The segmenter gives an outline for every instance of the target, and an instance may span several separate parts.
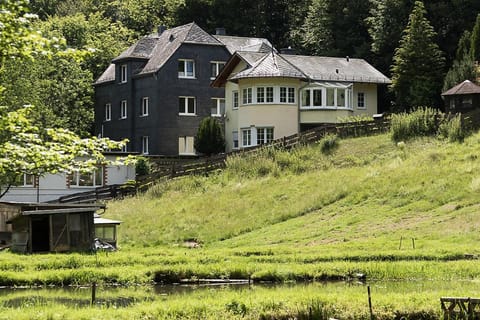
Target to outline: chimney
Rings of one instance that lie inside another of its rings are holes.
[[[163,25],[158,26],[158,29],[157,29],[159,37],[165,30],[166,32],[167,28],[167,27]]]
[[[226,29],[223,27],[218,27],[220,28],[216,28],[216,30],[215,34],[218,35],[226,35]]]
[[[280,51],[281,54],[291,55],[295,55],[297,54],[295,49],[290,46],[287,48],[281,48]]]

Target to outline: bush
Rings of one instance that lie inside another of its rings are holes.
[[[467,134],[467,130],[463,126],[461,116],[462,115],[458,114],[450,119],[444,121],[439,127],[439,134],[447,139],[451,142],[463,142]]]
[[[319,141],[320,149],[322,153],[327,155],[331,154],[337,149],[339,145],[338,140],[338,136],[334,134],[328,134]]]
[[[150,162],[147,158],[143,157],[139,157],[137,160],[135,170],[136,168],[136,174],[137,176],[141,176],[149,174],[151,171],[151,166]]]
[[[213,154],[217,154],[225,151],[225,141],[221,124],[214,118],[208,117],[202,120],[199,127],[197,134],[195,138],[194,145],[196,151],[209,156]]]
[[[417,137],[424,136],[434,135],[437,133],[439,124],[444,120],[444,114],[439,111],[432,108],[420,108],[410,113],[405,113],[393,114],[391,118],[391,130],[392,138],[395,142],[404,141]]]

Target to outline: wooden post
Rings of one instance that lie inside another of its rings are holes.
[[[399,251],[401,248],[402,244],[403,236],[401,236],[399,246]]]
[[[371,297],[370,286],[367,286],[368,296],[368,300],[370,315],[370,319],[372,320],[374,319],[372,305],[371,301]]]
[[[91,300],[91,304],[92,306],[95,302],[96,298],[96,282],[93,282],[92,285]]]
[[[412,248],[415,249],[415,238],[412,238]]]

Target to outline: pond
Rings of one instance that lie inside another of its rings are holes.
[[[372,300],[377,301],[387,296],[428,296],[438,297],[437,301],[442,296],[473,296],[480,291],[480,283],[476,281],[387,281],[362,283],[358,282],[340,282],[333,282],[297,283],[277,284],[265,283],[259,284],[237,283],[227,284],[223,283],[215,284],[131,286],[97,286],[95,290],[95,305],[99,306],[120,308],[143,302],[150,302],[161,301],[166,303],[170,300],[194,299],[215,298],[215,296],[247,297],[253,297],[257,291],[272,292],[273,297],[288,292],[293,292],[303,295],[307,298],[314,293],[321,295],[335,295],[339,297],[353,297],[358,296],[362,299],[367,297],[367,286],[371,287]],[[66,305],[79,308],[90,306],[92,299],[92,287],[72,287],[0,288],[0,307],[7,308],[17,308],[37,306]]]

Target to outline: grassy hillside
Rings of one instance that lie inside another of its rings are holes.
[[[414,237],[416,254],[447,254],[480,253],[478,246],[480,222],[478,218],[480,186],[480,134],[475,134],[460,144],[429,138],[396,144],[387,135],[341,140],[339,148],[330,155],[321,154],[319,145],[300,148],[292,152],[266,152],[248,159],[231,159],[227,171],[205,177],[192,177],[159,184],[143,195],[109,203],[105,217],[123,220],[120,230],[120,244],[125,247],[138,246],[175,245],[194,238],[208,248],[273,247],[312,250],[331,255],[351,252],[368,255],[398,251],[402,237],[402,250],[413,250]]]

